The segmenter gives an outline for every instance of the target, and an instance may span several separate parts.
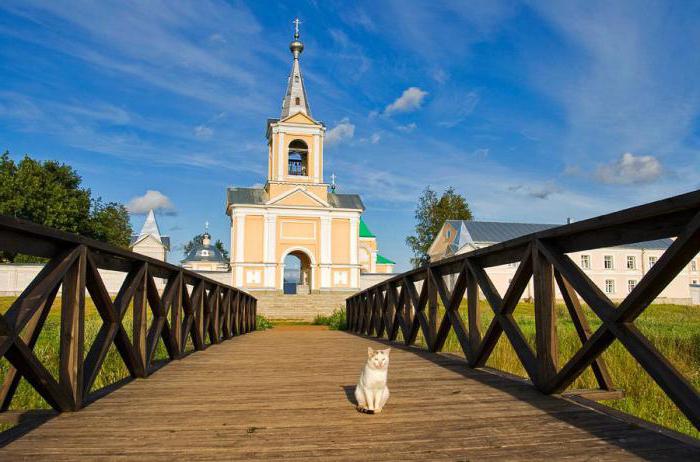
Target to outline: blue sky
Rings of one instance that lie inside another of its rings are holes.
[[[278,115],[291,60],[288,49],[294,16],[300,16],[305,47],[301,62],[314,117],[325,122],[329,130],[325,156],[326,178],[335,171],[340,192],[360,192],[367,207],[364,219],[379,238],[380,251],[407,270],[410,255],[403,238],[412,232],[415,201],[426,184],[439,191],[450,185],[466,196],[478,220],[564,223],[567,217],[581,219],[700,188],[700,4],[691,2],[608,2],[413,1],[244,3],[219,1],[2,1],[0,9],[0,150],[70,163],[82,174],[85,184],[105,200],[130,203],[137,212],[146,205],[159,205],[159,223],[177,247],[202,229],[207,220],[214,236],[229,244],[228,220],[225,214],[225,187],[264,183],[266,170],[265,120]],[[140,228],[144,216],[134,214],[133,227]],[[176,248],[170,260],[179,260],[182,252]]]

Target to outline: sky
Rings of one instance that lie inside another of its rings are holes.
[[[278,117],[291,63],[288,47],[297,15],[305,48],[300,58],[313,117],[326,123],[325,177],[336,174],[339,193],[360,193],[367,209],[362,217],[378,238],[380,253],[396,261],[398,270],[408,269],[411,255],[404,238],[413,232],[415,204],[427,185],[439,193],[451,185],[466,197],[477,220],[557,223],[579,220],[700,188],[700,2],[600,1],[563,2],[467,1],[300,1],[279,3],[219,1],[113,1],[3,0],[0,4],[0,149],[17,158],[27,154],[40,159],[53,159],[73,165],[96,196],[129,205],[134,230],[140,229],[148,207],[156,208],[161,231],[173,239],[172,262],[182,259],[182,245],[209,224],[210,232],[230,247],[229,221],[225,213],[226,187],[259,185],[266,181],[266,119]]]

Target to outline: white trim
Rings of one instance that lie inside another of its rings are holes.
[[[320,155],[321,155],[319,147],[319,141],[320,135],[314,135],[313,137],[314,151],[313,149],[314,157],[314,181],[318,182],[322,182],[322,176],[319,169],[320,165]]]
[[[318,236],[316,222],[315,220],[293,220],[282,219],[280,222],[280,239],[301,240],[309,240],[316,241]],[[284,223],[294,223],[311,224],[313,227],[313,236],[311,237],[291,236],[284,234]]]
[[[265,205],[257,206],[248,204],[244,207],[239,207],[231,206],[236,211],[245,214],[260,214],[263,209],[268,213],[277,216],[281,215],[288,216],[315,217],[321,217],[330,216],[333,218],[347,218],[345,219],[359,218],[361,211],[358,209],[343,209],[331,208],[327,209],[311,208],[305,208],[301,206],[291,206],[277,205],[271,206]]]
[[[278,263],[284,264],[284,260],[291,252],[300,251],[306,253],[310,260],[312,266],[316,266],[316,261],[314,257],[312,252],[307,248],[302,246],[295,246],[287,249],[283,252],[281,257]]]
[[[313,200],[326,207],[330,207],[330,204],[329,204],[308,191],[302,186],[299,186],[291,190],[285,192],[267,201],[265,205],[273,205],[278,202],[292,195],[297,192],[301,192],[302,193]],[[295,207],[303,207],[305,206],[292,206]],[[307,207],[311,206],[306,206]]]
[[[277,180],[284,180],[284,166],[285,162],[283,162],[284,155],[283,154],[285,145],[284,140],[285,135],[283,131],[278,134],[278,151],[277,155],[278,167],[278,171]]]

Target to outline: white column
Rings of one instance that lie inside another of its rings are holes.
[[[331,231],[331,216],[323,216],[321,219],[320,248],[320,268],[321,273],[320,284],[320,288],[328,288],[331,284],[331,244],[332,240]]]
[[[350,269],[350,285],[353,289],[359,287],[359,275],[360,271],[358,263],[358,257],[359,259],[358,251],[359,233],[358,229],[359,223],[359,215],[350,219],[350,261],[351,265],[355,265]]]
[[[263,263],[265,264],[264,275],[264,285],[267,287],[274,287],[275,274],[276,252],[276,216],[272,214],[264,216],[264,247],[263,252],[264,256]]]
[[[320,183],[321,181],[320,160],[321,155],[320,148],[320,136],[317,134],[313,136],[314,149],[313,147],[314,159],[314,182]]]
[[[279,138],[277,158],[278,162],[278,174],[277,180],[281,182],[284,178],[284,158],[285,136],[284,132],[279,132],[278,140]]]
[[[372,250],[370,256],[370,272],[372,273],[376,273],[377,269],[376,268],[377,250]]]

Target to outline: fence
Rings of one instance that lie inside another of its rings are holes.
[[[613,385],[601,354],[617,339],[696,427],[700,429],[700,396],[693,386],[636,327],[634,322],[660,293],[700,250],[700,190],[687,194],[525,236],[443,260],[402,274],[362,291],[347,299],[346,307],[349,329],[357,333],[396,340],[400,330],[406,345],[414,344],[420,330],[430,351],[441,351],[449,333],[452,329],[471,367],[484,367],[503,332],[514,349],[532,384],[546,394],[562,392],[590,366],[600,389],[611,390]],[[619,305],[615,305],[567,255],[567,253],[633,243],[675,236],[674,242]],[[555,299],[555,287],[559,288],[582,347],[560,368],[558,362]],[[512,314],[530,278],[534,280],[535,348],[530,347]],[[519,266],[504,295],[499,295],[484,268],[517,262]],[[478,298],[481,290],[495,315],[482,336]],[[579,295],[600,320],[602,324],[593,332],[583,311]],[[467,320],[463,319],[458,309],[465,294],[467,301]],[[438,324],[439,300],[444,308],[444,315]],[[444,281],[455,277],[451,291]]]
[[[163,341],[169,360],[182,358],[186,353],[187,341],[191,340],[195,350],[202,350],[208,346],[255,329],[256,299],[245,292],[173,265],[80,236],[62,232],[10,217],[0,216],[0,251],[12,254],[23,254],[49,259],[43,268],[0,318],[0,356],[8,360],[9,364],[0,393],[0,411],[8,409],[22,377],[57,411],[74,411],[84,406],[110,348],[113,343],[132,377],[147,377],[154,369],[154,356],[159,340]],[[58,374],[57,380],[38,359],[33,350],[60,289],[61,293]],[[90,295],[103,323],[88,351],[84,351],[85,335],[85,296]],[[126,274],[116,297],[111,299],[99,270],[118,271]],[[131,309],[133,329],[130,336],[123,324],[125,316]]]

